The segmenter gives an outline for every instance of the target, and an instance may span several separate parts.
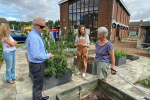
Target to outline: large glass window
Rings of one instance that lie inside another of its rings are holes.
[[[90,0],[89,6],[93,6],[94,2],[94,0]]]
[[[80,1],[77,1],[77,8],[80,8]]]
[[[79,25],[84,25],[88,28],[97,28],[98,16],[98,10],[99,0],[78,0],[78,1],[73,3],[69,5],[69,26],[75,26],[73,27],[78,28]]]
[[[99,4],[99,0],[94,0],[94,6],[98,6]]]

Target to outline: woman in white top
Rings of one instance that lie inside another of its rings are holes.
[[[86,33],[86,29],[85,26],[81,25],[80,25],[77,32],[78,32],[78,34],[75,40],[75,45],[77,48],[77,53],[78,67],[79,71],[78,74],[81,74],[81,62],[83,57],[83,62],[84,68],[83,72],[82,77],[85,77],[86,69],[87,71],[87,66],[88,52],[87,46],[89,46],[90,40],[89,42],[89,37]]]
[[[1,25],[0,28],[0,41],[2,42],[3,46],[3,57],[6,63],[6,78],[7,82],[12,84],[13,82],[14,84],[17,79],[18,81],[18,78],[16,78],[15,73],[15,53],[16,47],[14,46],[18,43],[10,36],[10,28],[8,24],[4,24],[6,25]]]

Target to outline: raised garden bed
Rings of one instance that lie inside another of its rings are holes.
[[[59,93],[56,96],[56,100],[68,100],[69,97],[69,100],[95,100],[93,99],[85,99],[83,98],[88,98],[89,96],[95,92],[100,91],[101,93],[97,95],[105,95],[104,97],[108,99],[94,99],[96,100],[137,100],[138,98],[137,96],[136,98],[132,96],[131,95],[126,93],[107,83],[99,79],[97,79],[92,81],[91,81],[78,86],[72,88]],[[92,97],[94,98],[94,96]]]
[[[118,66],[119,66],[126,63],[126,57],[125,56],[120,58],[115,58],[115,65]],[[111,60],[110,58],[110,62],[111,64]]]
[[[43,88],[43,90],[46,90],[54,87],[57,86],[70,82],[72,79],[72,71],[70,70],[69,69],[66,73],[61,76],[61,75],[60,73],[59,77],[51,76],[53,77],[44,77]],[[33,83],[33,77],[30,71],[30,68],[29,71],[29,75]]]
[[[128,54],[127,59],[134,60],[140,59],[139,58],[139,56],[129,55]]]
[[[87,66],[87,71],[85,72],[92,74],[93,63],[94,61],[94,57],[88,57]],[[78,65],[77,57],[75,55],[74,60],[74,65]],[[81,64],[83,70],[83,61],[81,61]]]

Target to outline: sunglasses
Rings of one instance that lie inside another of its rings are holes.
[[[38,24],[35,25],[40,26],[41,29],[45,28],[45,26],[42,26]]]

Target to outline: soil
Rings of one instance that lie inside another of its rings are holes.
[[[113,100],[111,99],[107,96],[102,93],[101,91],[97,90],[96,92],[89,94],[86,98],[80,99],[83,100]]]
[[[118,49],[117,50],[126,52],[130,54],[137,55],[141,56],[150,57],[150,51],[148,55],[147,54],[147,50],[144,50],[136,48],[137,44],[138,43],[129,43],[125,42],[127,43],[123,42],[116,42],[118,43],[113,43],[114,49]],[[89,55],[94,54],[95,54],[95,49],[90,50],[88,51]]]
[[[93,64],[94,60],[94,58],[92,57],[88,57],[88,61],[87,62],[91,64]]]
[[[95,54],[95,49],[90,49],[92,50],[88,50],[88,55]]]

